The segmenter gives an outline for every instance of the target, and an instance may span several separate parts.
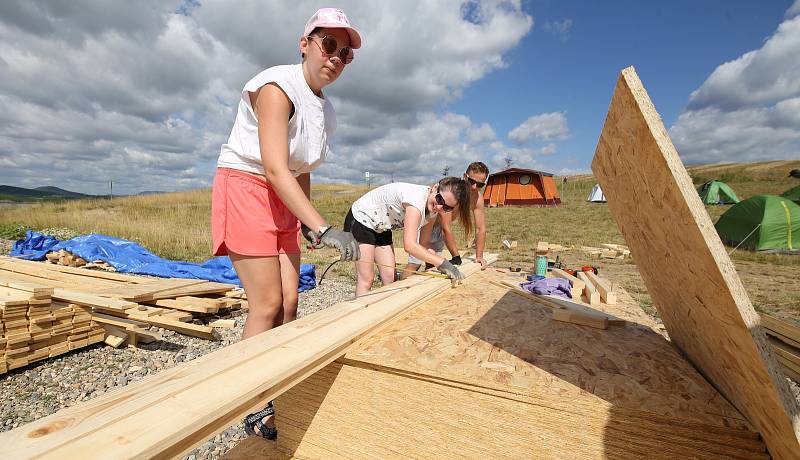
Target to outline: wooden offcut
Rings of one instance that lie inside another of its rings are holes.
[[[636,264],[671,339],[703,374],[745,415],[761,433],[772,456],[782,459],[800,459],[800,414],[741,281],[656,111],[634,69],[630,67],[623,70],[619,78],[592,164],[592,168],[608,199],[608,206],[636,260]]]

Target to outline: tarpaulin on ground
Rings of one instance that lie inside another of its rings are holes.
[[[16,242],[13,247],[10,255],[31,260],[44,260],[46,253],[63,249],[88,261],[102,260],[113,266],[118,272],[163,277],[202,279],[211,281],[235,284],[242,286],[228,256],[212,258],[202,264],[164,259],[153,254],[141,246],[131,241],[99,234],[89,234],[63,241],[29,230],[25,238]],[[316,287],[314,265],[302,263],[300,273],[299,293]]]

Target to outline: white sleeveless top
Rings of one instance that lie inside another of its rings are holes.
[[[381,186],[367,193],[354,202],[351,208],[354,219],[369,228],[379,233],[404,227],[405,211],[403,202],[418,209],[422,216],[419,227],[421,227],[437,214],[427,215],[427,201],[430,190],[427,186],[398,182]]]
[[[335,110],[327,99],[316,96],[305,81],[301,64],[277,66],[264,70],[245,84],[239,104],[236,118],[227,143],[222,145],[217,166],[265,175],[258,139],[258,121],[251,104],[249,94],[269,83],[275,83],[284,91],[294,106],[294,112],[288,123],[289,168],[295,177],[301,174],[310,172],[319,167],[330,151],[329,142],[336,128]]]

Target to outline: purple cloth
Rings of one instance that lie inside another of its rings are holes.
[[[523,289],[532,293],[542,295],[554,295],[570,299],[572,298],[571,293],[571,287],[568,280],[561,278],[546,278],[519,284]]]

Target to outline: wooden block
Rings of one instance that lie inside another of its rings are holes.
[[[774,356],[745,289],[684,166],[661,120],[634,69],[630,67],[623,70],[617,83],[592,164],[593,171],[608,199],[608,207],[636,261],[639,272],[673,342],[717,389],[740,410],[762,435],[772,456],[785,459],[800,458],[800,419],[798,406]],[[679,265],[666,257],[681,260]]]
[[[541,241],[537,243],[537,244],[535,252],[536,255],[546,255],[549,251],[549,246],[547,242],[543,242]]]
[[[600,295],[589,278],[588,277],[585,272],[578,272],[576,274],[579,279],[584,282],[585,285],[583,293],[584,298],[586,298],[588,303],[593,306],[598,306],[600,303]]]
[[[608,322],[607,318],[591,315],[565,309],[554,309],[552,312],[552,319],[558,321],[565,322],[601,329],[608,329]]]
[[[592,282],[598,291],[603,302],[607,304],[612,305],[616,304],[616,293],[613,293],[611,283],[599,277],[593,272],[584,272],[587,276]]]
[[[223,328],[234,328],[235,326],[235,320],[225,319],[218,319],[207,324],[212,327]]]

